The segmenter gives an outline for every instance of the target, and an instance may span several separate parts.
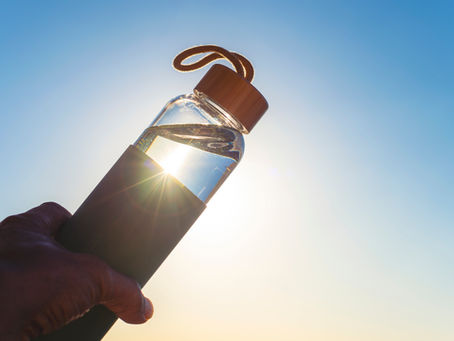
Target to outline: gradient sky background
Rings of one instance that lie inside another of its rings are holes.
[[[248,56],[256,68],[255,86],[267,97],[271,108],[246,140],[245,158],[210,203],[208,208],[145,288],[156,308],[154,319],[142,326],[129,326],[119,321],[104,340],[269,341],[454,340],[454,43],[454,4],[449,1],[352,2],[226,1],[222,2],[82,1],[0,2],[0,149],[1,171],[0,219],[47,201],[58,201],[73,213],[123,151],[134,141],[170,98],[190,91],[206,71],[183,74],[174,71],[170,62],[179,51],[193,45],[214,43]]]

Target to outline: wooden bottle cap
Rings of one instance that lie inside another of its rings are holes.
[[[194,90],[205,95],[237,119],[244,127],[249,133],[268,108],[268,103],[262,94],[250,83],[231,69],[221,64],[214,64],[197,85]]]
[[[220,47],[212,45],[205,45],[188,49],[180,53],[175,59],[173,64],[176,69],[182,71],[191,71],[202,67],[214,60],[224,58],[231,62],[235,68],[236,72],[226,66],[219,64],[213,65],[193,90],[206,96],[238,120],[244,127],[246,132],[250,132],[268,108],[268,103],[264,97],[251,83],[254,72],[252,65],[245,57],[236,53],[228,51]],[[181,64],[184,60],[194,55],[207,52],[215,52],[206,56],[200,60],[192,64]]]

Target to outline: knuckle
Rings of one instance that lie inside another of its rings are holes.
[[[61,205],[55,202],[51,201],[48,201],[43,203],[40,205],[42,206],[55,207],[60,208],[64,208]]]
[[[46,210],[49,210],[60,213],[61,214],[67,216],[71,216],[70,212],[62,206],[59,204],[55,202],[50,201],[48,202],[44,202],[44,203],[40,205],[40,207]]]
[[[85,269],[97,272],[103,272],[107,271],[108,267],[106,263],[97,257],[93,255],[89,254],[81,253],[76,255],[78,256],[77,257],[79,262]]]
[[[99,286],[102,292],[112,287],[113,279],[114,274],[112,269],[102,260],[94,255],[86,254],[77,254],[79,265],[84,273],[89,276],[89,278]]]

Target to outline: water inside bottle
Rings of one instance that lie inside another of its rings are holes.
[[[236,166],[242,156],[243,136],[237,131],[223,126],[198,124],[182,124],[178,125],[169,125],[153,126],[146,129],[134,145],[163,167],[166,174],[176,178],[203,202],[207,202]]]

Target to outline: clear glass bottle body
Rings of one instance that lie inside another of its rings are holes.
[[[244,140],[241,132],[245,130],[241,123],[206,97],[198,92],[179,96],[169,101],[160,113],[134,144],[139,149],[160,165],[168,176],[173,176],[203,202],[207,203],[240,161],[244,151]]]

